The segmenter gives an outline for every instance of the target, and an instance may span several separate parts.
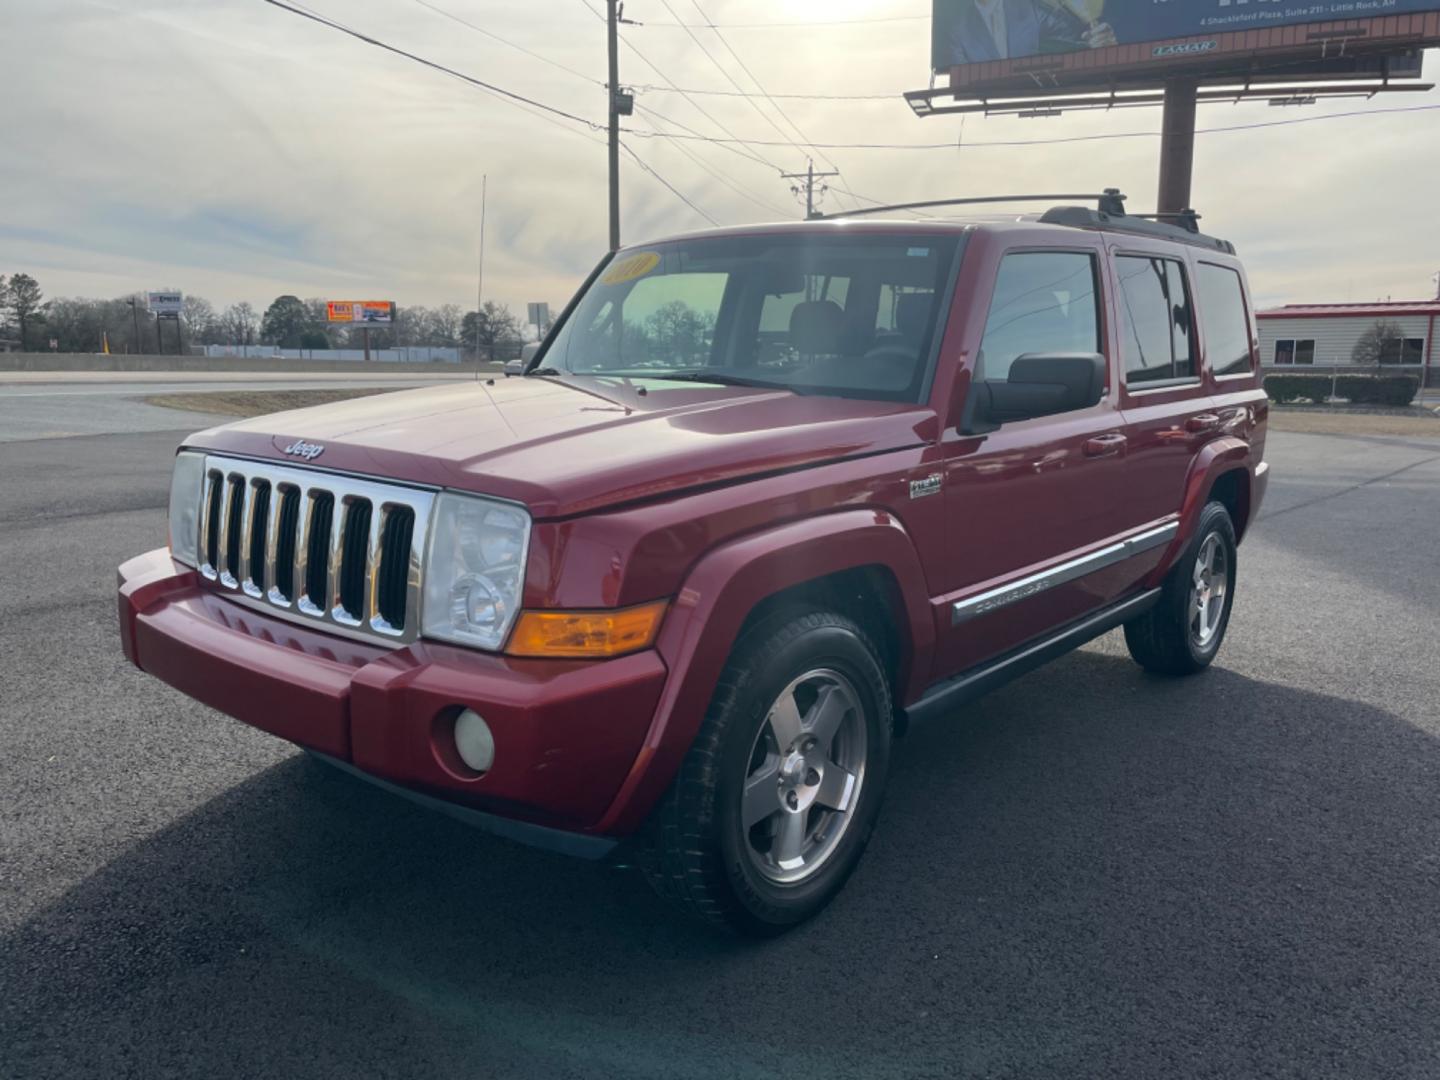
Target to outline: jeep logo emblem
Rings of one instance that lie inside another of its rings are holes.
[[[315,444],[297,440],[282,450],[284,454],[301,458],[307,461],[312,461],[324,453],[325,447],[320,444]]]

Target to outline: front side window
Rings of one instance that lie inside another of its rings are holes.
[[[565,373],[598,377],[663,379],[783,387],[802,392],[918,402],[927,384],[934,344],[943,327],[944,295],[959,243],[955,236],[874,234],[828,235],[814,233],[747,237],[708,237],[622,252],[592,282],[547,349],[542,365]]]
[[[1100,353],[1096,260],[1091,254],[1075,252],[1019,252],[1006,255],[1001,263],[983,337],[979,362],[979,377],[987,380],[1006,381],[1016,358],[1027,354]]]
[[[1195,377],[1196,373],[1192,328],[1193,323],[1190,297],[1182,264],[1175,260],[1145,256],[1120,256],[1116,260],[1120,286],[1126,382],[1133,386]]]
[[[1251,371],[1251,331],[1240,274],[1231,269],[1202,262],[1197,275],[1201,319],[1204,330],[1206,352],[1211,370],[1218,376],[1243,374]]]

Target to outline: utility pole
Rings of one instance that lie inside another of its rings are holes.
[[[618,53],[618,28],[620,24],[641,25],[625,18],[623,0],[607,0],[607,22],[609,121],[608,155],[609,159],[609,216],[610,250],[618,250],[621,244],[619,159],[620,151],[620,117],[633,115],[634,95],[619,86]]]
[[[477,302],[475,328],[476,334],[475,373],[476,381],[479,382],[479,367],[481,359],[482,335],[482,322],[484,318],[483,299],[483,283],[485,248],[486,215],[488,188],[488,173],[482,176],[482,201],[480,225],[479,261],[477,280]]]
[[[823,180],[830,177],[839,176],[838,172],[815,173],[813,159],[808,162],[807,172],[802,174],[782,174],[783,179],[797,181],[791,190],[798,195],[803,185],[806,203],[806,220],[812,220],[821,216],[816,208],[816,181],[822,181],[819,194],[823,195],[826,189]]]

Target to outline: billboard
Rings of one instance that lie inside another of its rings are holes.
[[[1440,11],[1440,0],[934,0],[932,28],[933,69],[939,72],[981,64],[1149,45],[1149,59],[1192,59],[1226,49],[1221,37],[1326,22],[1365,22]]]
[[[387,326],[393,324],[395,308],[394,302],[380,301],[332,301],[327,303],[327,318],[330,323],[347,323]]]
[[[167,291],[152,291],[147,293],[147,306],[149,311],[159,318],[177,319],[181,316],[183,308],[183,296],[181,292]]]

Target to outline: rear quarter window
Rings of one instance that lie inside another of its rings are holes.
[[[1197,275],[1201,322],[1204,334],[1206,355],[1213,373],[1218,376],[1245,374],[1252,371],[1252,334],[1240,274],[1232,269],[1201,262]]]

